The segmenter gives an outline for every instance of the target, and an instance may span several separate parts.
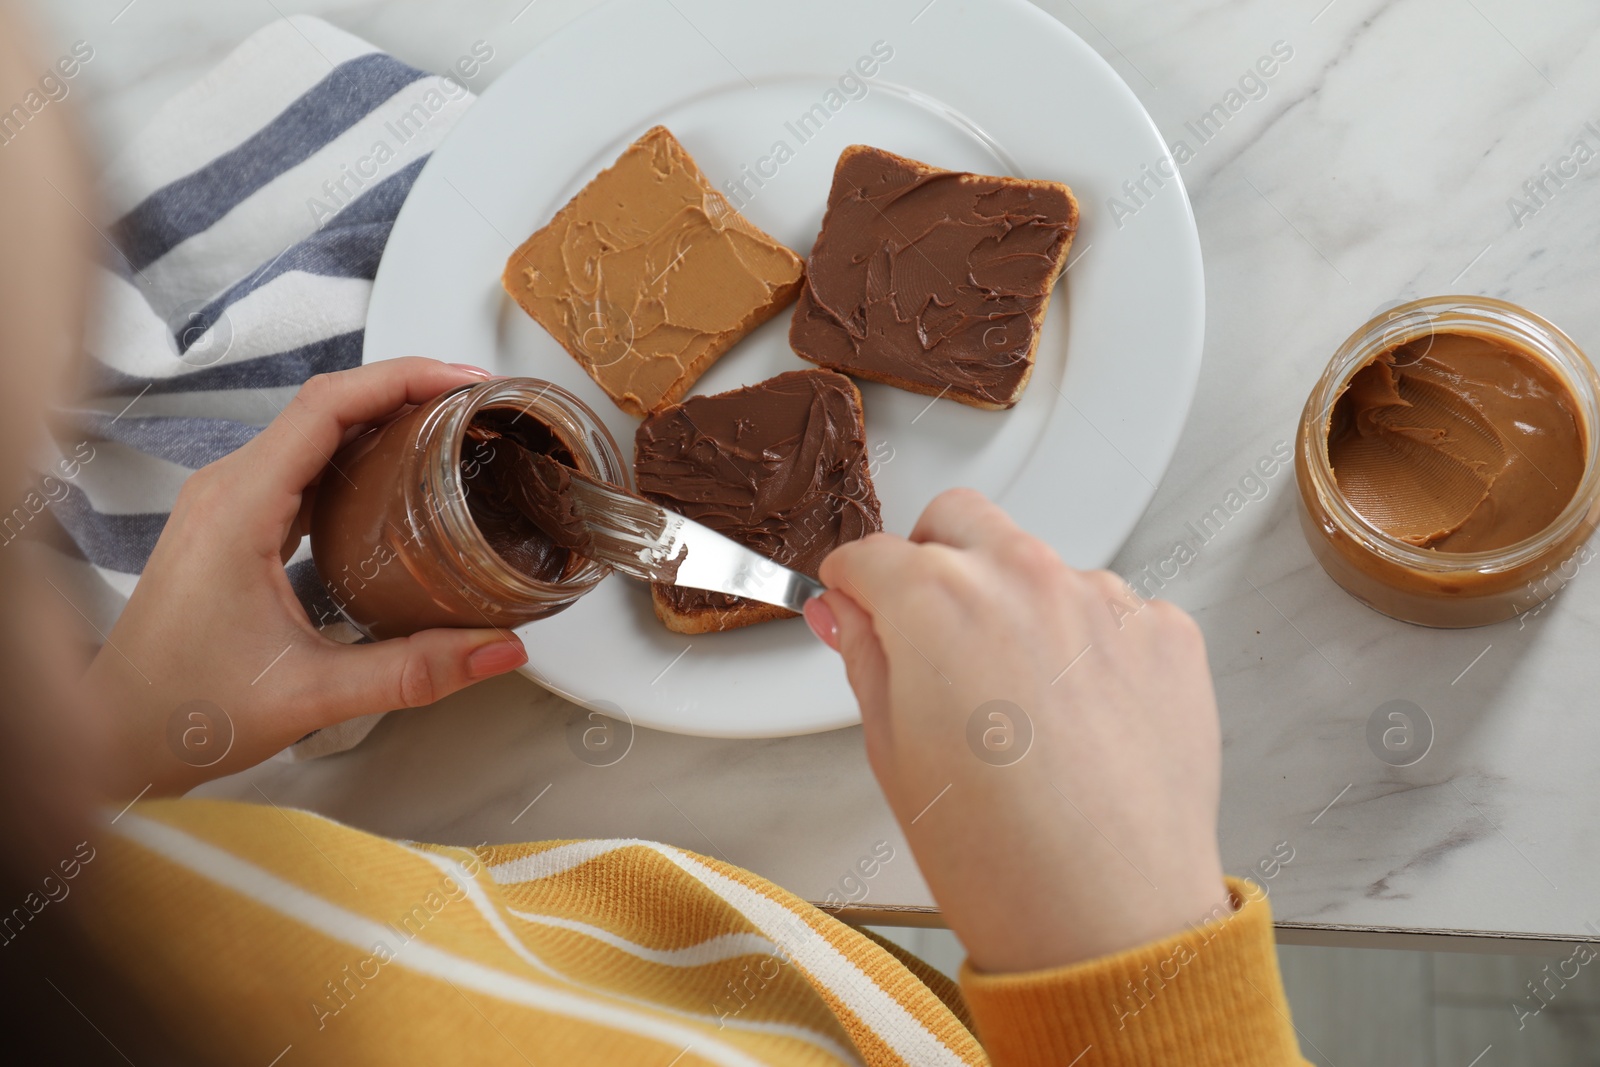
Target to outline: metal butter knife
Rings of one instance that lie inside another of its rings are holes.
[[[533,457],[540,477],[526,489],[547,508],[557,509],[566,521],[553,522],[545,529],[557,543],[637,579],[735,595],[800,612],[805,602],[826,590],[820,582],[771,560],[701,524],[636,495],[583,474],[540,454]]]

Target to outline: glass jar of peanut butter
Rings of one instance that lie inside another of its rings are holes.
[[[1600,378],[1578,345],[1548,321],[1518,306],[1491,298],[1459,296],[1417,300],[1381,313],[1358,329],[1339,349],[1307,399],[1297,435],[1296,470],[1302,527],[1313,553],[1330,576],[1356,598],[1388,616],[1425,626],[1460,628],[1509,620],[1530,611],[1561,588],[1600,518]]]
[[[609,568],[555,546],[534,521],[538,505],[522,495],[530,453],[541,452],[605,481],[631,488],[631,469],[598,416],[568,390],[533,378],[507,378],[486,381],[444,394],[364,434],[338,452],[320,480],[311,520],[312,553],[318,572],[343,615],[365,634],[381,640],[433,627],[510,627],[552,614],[573,603],[609,573]]]

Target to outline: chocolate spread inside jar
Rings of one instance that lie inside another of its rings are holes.
[[[610,569],[560,547],[544,532],[545,524],[569,519],[524,490],[536,455],[544,455],[601,480],[625,487],[632,486],[631,470],[596,414],[566,390],[531,378],[490,380],[434,399],[365,434],[341,449],[320,481],[312,511],[311,536],[314,563],[340,613],[363,632],[379,640],[434,627],[513,627],[563,610],[600,581]]]
[[[556,544],[546,531],[552,522],[563,522],[566,516],[553,513],[546,499],[529,491],[544,476],[535,467],[534,456],[541,454],[569,467],[577,463],[571,452],[546,425],[513,409],[485,409],[476,415],[467,428],[460,459],[468,512],[493,551],[504,561],[532,579],[556,583],[571,570],[576,556]]]

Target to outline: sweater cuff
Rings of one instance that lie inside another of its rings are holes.
[[[1093,1055],[1083,1060],[1098,1067],[1178,1063],[1194,1067],[1280,1067],[1301,1062],[1278,969],[1267,892],[1252,882],[1229,878],[1227,882],[1235,910],[1182,933],[1117,954],[1049,970],[988,976],[964,964],[959,979],[981,1041],[995,1067],[1063,1066],[1092,1047]]]

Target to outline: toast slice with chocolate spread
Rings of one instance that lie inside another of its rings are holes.
[[[993,411],[1016,404],[1031,377],[1042,324],[1056,283],[1065,266],[1078,223],[1078,205],[1069,187],[1057,182],[949,171],[864,145],[846,147],[838,161],[823,223],[807,264],[805,283],[791,322],[790,345],[802,358],[852,376]]]
[[[725,535],[783,565],[815,577],[823,558],[836,546],[882,528],[880,506],[872,484],[859,389],[849,378],[825,369],[791,371],[759,383],[720,394],[695,396],[647,417],[635,434],[636,487],[643,496]],[[794,615],[785,609],[721,593],[657,584],[651,585],[655,613],[671,631],[688,634],[716,632]]]

